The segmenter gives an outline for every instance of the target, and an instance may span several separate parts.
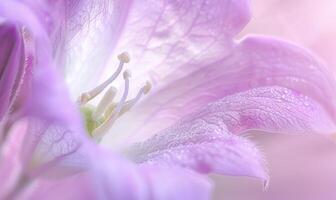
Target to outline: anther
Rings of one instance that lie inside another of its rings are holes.
[[[78,99],[78,101],[77,99],[78,104],[83,105],[87,103],[90,99],[90,94],[86,93],[82,93]]]
[[[129,63],[130,61],[130,57],[128,53],[126,52],[124,52],[119,55],[118,56],[119,61],[125,63]]]

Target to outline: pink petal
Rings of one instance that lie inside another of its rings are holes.
[[[231,135],[242,133],[252,129],[269,132],[288,133],[328,133],[336,130],[335,125],[326,111],[318,104],[310,98],[286,88],[274,86],[272,87],[256,88],[221,99],[186,117],[173,126],[163,131],[146,141],[132,146],[127,153],[136,161],[141,163],[146,162],[158,164],[178,165],[184,167],[188,167],[200,172],[207,173],[213,172],[228,175],[243,175],[261,178],[266,181],[267,178],[262,157],[256,147],[247,140],[239,136]]]
[[[117,123],[114,133],[120,130],[125,137],[130,137],[134,132],[138,132],[139,137],[152,135],[159,129],[167,127],[175,122],[183,116],[202,106],[234,93],[261,86],[270,86],[274,85],[283,86],[303,94],[311,98],[322,105],[331,116],[336,116],[336,90],[335,92],[336,85],[335,81],[331,74],[322,63],[306,50],[289,43],[271,38],[261,37],[248,37],[239,43],[230,56],[224,56],[222,59],[207,65],[185,65],[180,68],[195,69],[193,73],[186,73],[184,77],[180,78],[176,78],[173,74],[166,80],[170,83],[158,89],[153,94],[143,101],[130,113]]]

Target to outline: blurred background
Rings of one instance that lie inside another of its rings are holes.
[[[216,184],[215,195],[215,199],[222,200],[336,200],[336,144],[327,139],[317,135],[282,135],[255,133],[249,136],[263,151],[267,160],[271,178],[268,189],[265,192],[260,181],[248,178],[234,177],[211,176]],[[292,41],[311,50],[326,62],[326,64],[336,72],[336,0],[252,0],[253,10],[253,17],[250,23],[238,37],[242,37],[248,34],[263,34],[275,36]]]

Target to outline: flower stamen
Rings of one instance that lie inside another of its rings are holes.
[[[78,99],[78,103],[85,118],[86,126],[88,132],[95,140],[99,142],[113,125],[118,118],[122,115],[128,111],[140,100],[142,96],[146,94],[150,91],[152,86],[149,81],[140,89],[135,97],[127,101],[128,94],[129,92],[131,72],[128,70],[123,71],[124,87],[124,91],[120,100],[115,102],[113,101],[117,95],[118,89],[112,86],[105,93],[103,97],[99,102],[97,106],[87,105],[88,102],[99,94],[120,75],[124,64],[129,62],[130,60],[128,53],[123,53],[118,56],[120,63],[118,68],[110,78],[92,90],[88,92],[83,93]]]

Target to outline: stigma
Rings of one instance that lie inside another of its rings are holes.
[[[130,58],[129,53],[125,52],[119,55],[118,54],[119,65],[115,72],[105,81],[91,90],[83,93],[78,97],[77,103],[85,117],[86,127],[90,136],[99,142],[107,133],[112,127],[118,118],[128,111],[146,94],[150,91],[152,86],[150,82],[148,81],[140,88],[136,96],[132,99],[128,99],[129,88],[130,88],[131,71],[123,69],[125,64],[130,63]],[[112,86],[108,87],[111,84],[122,74],[124,81],[124,89],[121,97],[118,101],[114,100],[118,92],[118,89]],[[99,102],[97,106],[92,106],[87,103],[105,91],[106,90],[103,97]]]

